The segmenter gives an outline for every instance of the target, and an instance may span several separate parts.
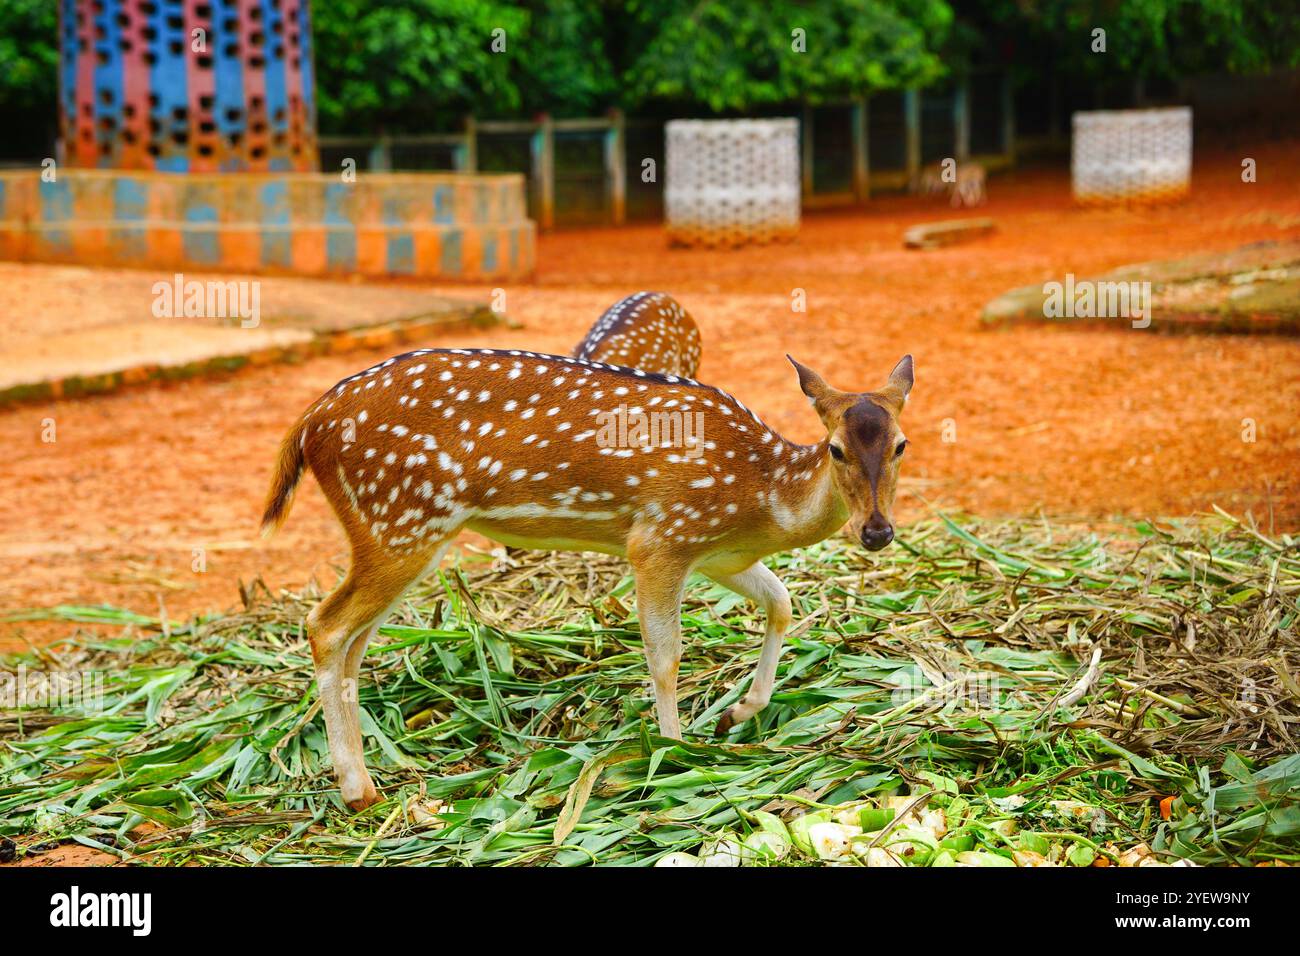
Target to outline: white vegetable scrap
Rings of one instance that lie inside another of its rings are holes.
[[[842,806],[837,809],[833,815],[834,822],[844,825],[851,826],[855,826],[859,825],[860,813],[862,809],[870,807],[870,803],[858,802]]]
[[[926,809],[921,813],[919,822],[921,827],[929,830],[937,839],[941,839],[947,834],[947,825],[946,816],[941,809],[936,808],[932,809]]]
[[[865,864],[869,867],[901,867],[905,865],[899,857],[888,849],[881,847],[872,847],[865,852]]]
[[[1153,864],[1146,862],[1153,859],[1155,865],[1160,865],[1159,860],[1154,860],[1153,853],[1147,844],[1141,843],[1119,854],[1119,866],[1124,867],[1134,867]]]
[[[957,854],[955,864],[959,867],[1012,867],[1016,865],[1012,860],[998,854],[981,851],[965,851]]]
[[[699,865],[707,867],[737,867],[741,865],[742,854],[740,846],[731,839],[723,839],[700,856]]]
[[[917,813],[915,809],[904,813],[910,805],[914,803],[920,794],[914,793],[910,795],[887,797],[884,802],[884,807],[895,811],[898,826],[909,826],[918,823]]]
[[[889,833],[886,839],[886,847],[895,855],[907,863],[914,865],[925,865],[938,849],[938,840],[932,831],[919,825],[911,827],[900,827]]]
[[[1093,834],[1098,833],[1107,829],[1109,825],[1105,813],[1101,809],[1082,802],[1069,800],[1050,801],[1049,806],[1062,818],[1073,821],[1086,823]]]
[[[745,840],[742,849],[742,856],[747,860],[781,860],[787,856],[791,848],[791,842],[789,838],[779,833],[764,830],[751,833]]]
[[[835,823],[814,823],[807,832],[813,851],[818,858],[824,860],[838,860],[850,854],[852,849],[852,837],[861,833],[861,828]]]

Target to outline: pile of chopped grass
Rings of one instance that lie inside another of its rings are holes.
[[[1213,864],[1300,860],[1300,648],[1295,639],[1300,566],[1296,545],[1222,516],[1174,525],[1139,524],[1112,540],[1043,523],[929,519],[909,528],[899,546],[873,556],[837,540],[771,561],[795,600],[795,617],[770,707],[722,742],[709,735],[720,713],[742,693],[758,655],[762,618],[748,603],[700,578],[687,591],[680,693],[685,743],[657,737],[626,565],[590,555],[524,554],[472,557],[417,587],[370,648],[360,690],[368,764],[386,801],[358,815],[343,809],[334,782],[301,619],[318,596],[248,592],[245,612],[188,623],[163,621],[105,608],[59,607],[38,616],[121,628],[115,639],[86,636],[23,658],[26,667],[102,674],[103,709],[34,708],[0,713],[0,831],[24,851],[70,839],[139,863],[310,863],[528,865],[641,864],[732,843],[810,812],[853,814],[889,805],[891,795],[936,793],[936,806],[961,801],[950,853],[1054,854],[1066,864],[1112,860],[1142,843],[1156,860]],[[817,852],[745,855],[760,863],[809,864]]]

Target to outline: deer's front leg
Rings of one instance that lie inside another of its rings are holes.
[[[681,739],[676,690],[681,651],[681,602],[685,580],[690,570],[674,562],[646,557],[640,560],[633,558],[637,609],[646,657],[655,693],[657,715],[661,734],[667,738]]]
[[[766,616],[766,629],[759,662],[753,676],[750,688],[743,698],[727,710],[720,719],[716,729],[718,736],[727,733],[732,727],[759,712],[769,703],[784,637],[792,616],[792,607],[787,589],[771,570],[759,562],[736,574],[714,574],[702,569],[712,580],[762,606]]]

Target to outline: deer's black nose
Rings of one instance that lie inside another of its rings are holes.
[[[869,524],[862,529],[861,540],[864,547],[872,551],[878,551],[890,544],[894,536],[894,531],[891,525],[885,524],[874,528]]]

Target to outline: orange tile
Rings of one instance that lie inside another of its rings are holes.
[[[149,264],[164,269],[175,269],[180,267],[183,261],[181,236],[178,230],[169,226],[152,226],[148,228],[146,246],[148,250]]]
[[[384,230],[359,228],[357,234],[356,268],[358,273],[369,276],[381,276],[387,274],[387,235]]]
[[[260,230],[255,228],[232,228],[222,232],[219,238],[221,253],[222,268],[239,272],[259,272],[263,266],[262,255],[262,235]]]
[[[327,265],[325,233],[323,229],[304,226],[294,228],[291,243],[291,259],[295,273],[307,275],[320,275],[325,273]]]
[[[441,235],[438,230],[431,228],[416,228],[412,230],[414,241],[414,271],[416,276],[428,278],[438,276],[440,272],[441,250]]]

